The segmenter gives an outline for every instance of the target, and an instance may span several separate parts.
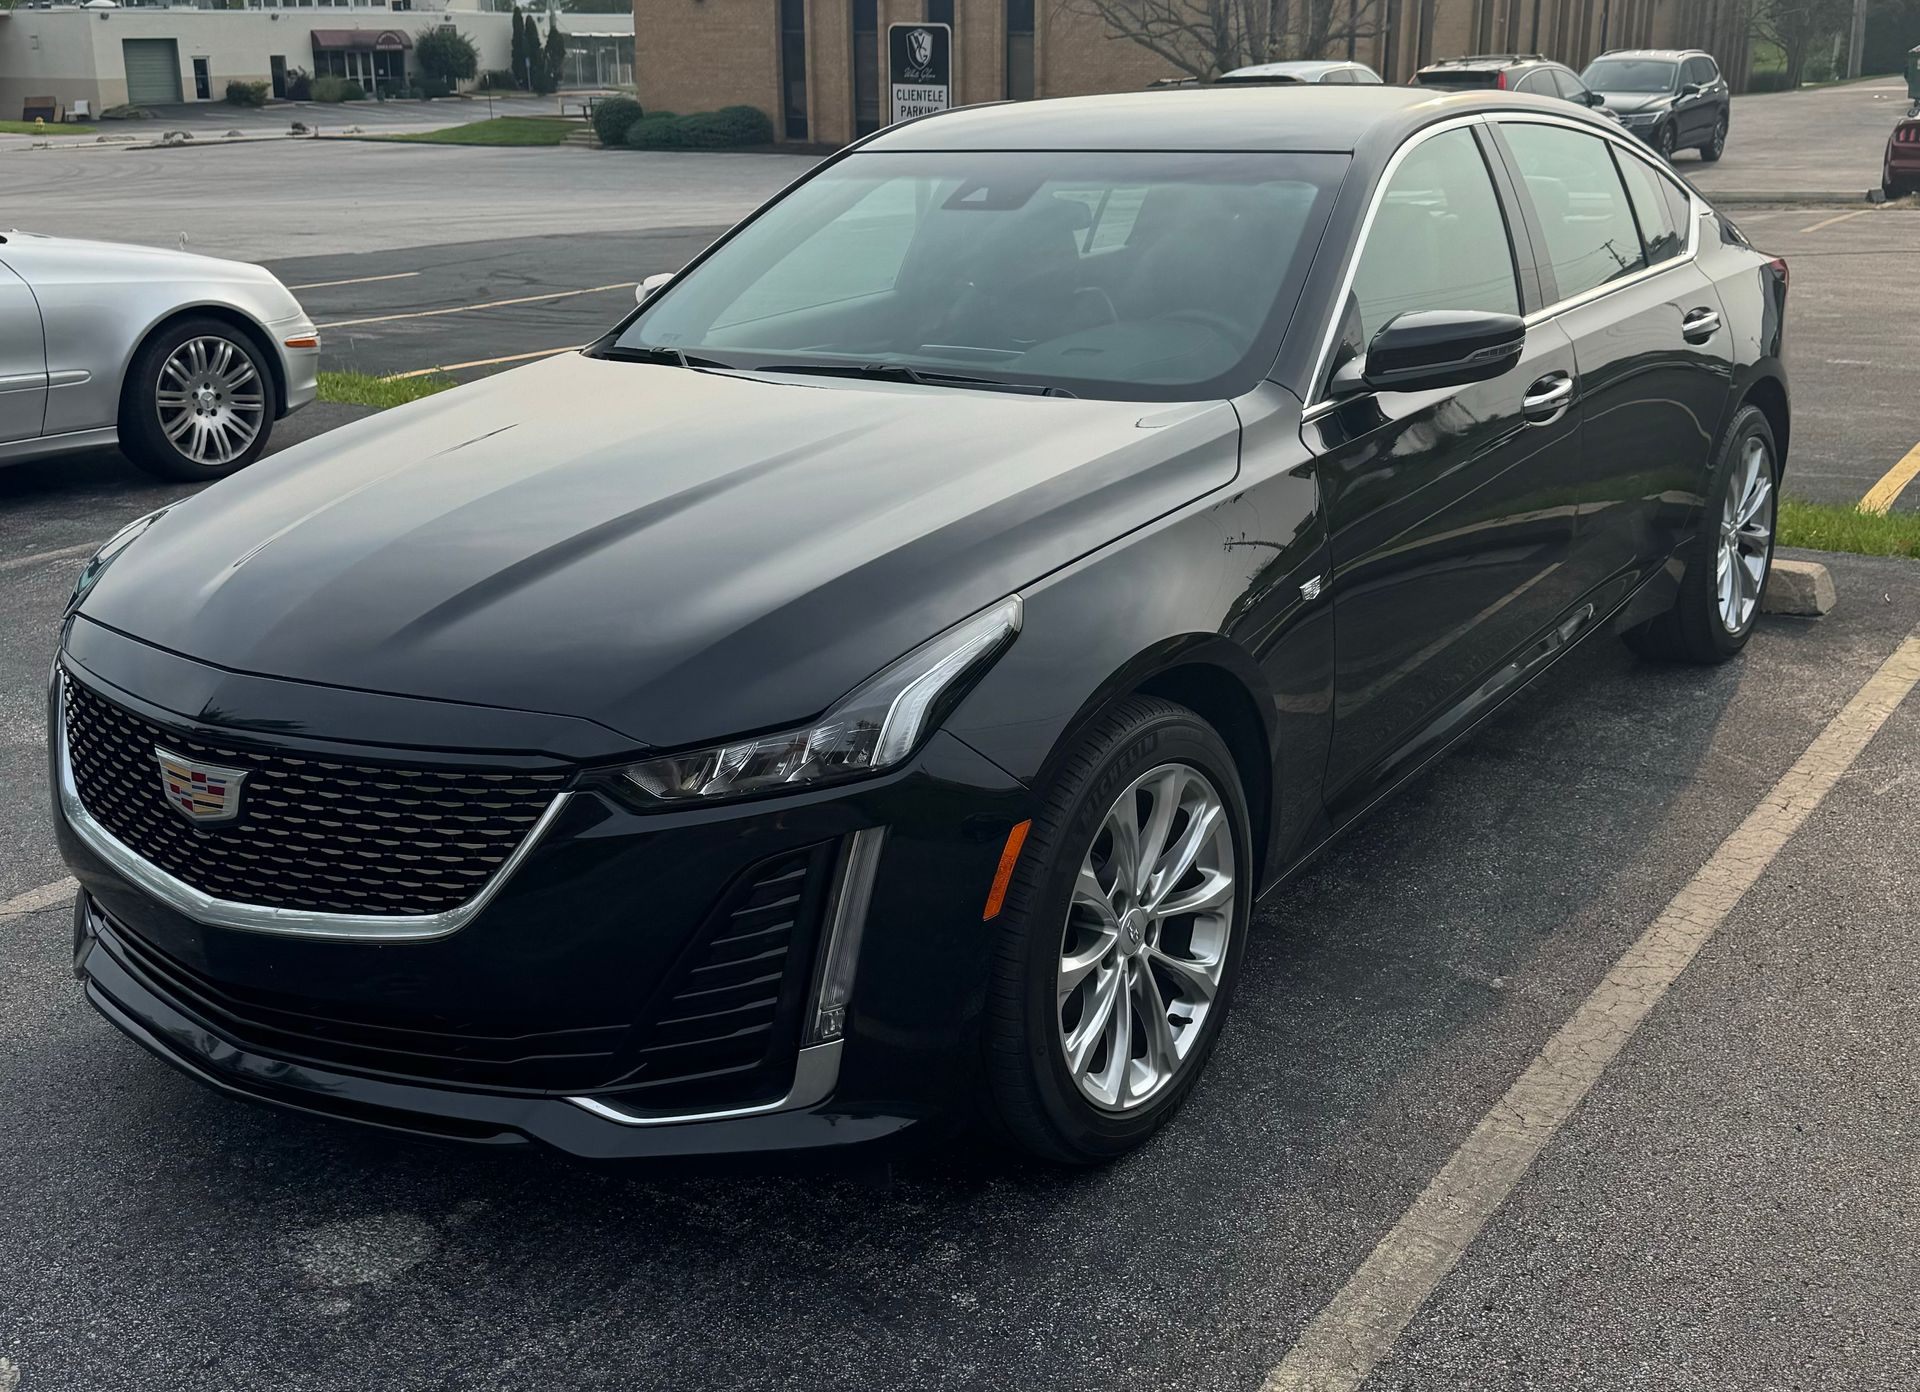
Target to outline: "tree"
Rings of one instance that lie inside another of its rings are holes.
[[[1848,25],[1852,9],[1851,0],[1748,0],[1749,27],[1753,33],[1777,46],[1785,58],[1785,84],[1790,89],[1799,87],[1809,57],[1822,42],[1829,42]]]
[[[516,81],[523,87],[530,86],[527,47],[526,17],[516,4],[511,13],[511,52],[510,67]]]
[[[428,30],[419,36],[415,46],[415,60],[425,76],[443,82],[450,92],[460,81],[473,79],[478,69],[478,52],[472,41],[457,29],[449,25]]]
[[[557,91],[564,79],[567,49],[565,37],[558,27],[556,14],[549,10],[549,22],[544,51],[544,64],[548,81],[547,91]]]
[[[1336,46],[1343,47],[1349,38],[1369,37],[1378,31],[1378,0],[1068,0],[1070,9],[1099,21],[1111,36],[1137,43],[1184,73],[1204,80],[1237,68],[1281,59],[1330,56]]]

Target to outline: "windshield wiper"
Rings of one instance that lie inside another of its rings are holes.
[[[820,375],[908,382],[919,385],[1002,391],[1024,394],[1072,398],[1075,394],[1061,387],[1013,382],[1001,379],[940,372],[931,372],[901,364],[872,362],[861,364],[810,363],[762,365],[754,371]]]
[[[685,353],[675,348],[659,346],[636,347],[614,344],[599,351],[598,356],[617,361],[655,364],[686,368],[735,370],[735,364]]]

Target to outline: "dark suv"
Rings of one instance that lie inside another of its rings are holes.
[[[1522,92],[1547,97],[1557,97],[1587,107],[1602,108],[1602,98],[1568,67],[1537,54],[1489,54],[1446,59],[1425,66],[1415,73],[1415,84],[1459,89],[1484,88]]]
[[[1605,109],[1616,115],[1627,128],[1669,159],[1681,148],[1697,148],[1703,161],[1717,161],[1724,151],[1730,121],[1730,92],[1713,56],[1698,50],[1619,50],[1606,53],[1592,61],[1582,74],[1585,84],[1605,100]]]

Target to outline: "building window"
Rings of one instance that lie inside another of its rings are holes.
[[[780,0],[780,43],[784,134],[790,140],[808,139],[808,103],[806,59],[805,0]]]
[[[852,10],[855,135],[865,135],[877,131],[882,123],[879,64],[878,0],[853,0]]]
[[[1034,0],[1006,0],[1005,7],[1006,34],[1005,39],[1005,94],[1008,99],[1018,100],[1031,99],[1034,95]]]

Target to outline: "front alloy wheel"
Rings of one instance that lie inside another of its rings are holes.
[[[276,387],[263,351],[238,326],[218,318],[195,316],[166,325],[140,346],[129,364],[121,401],[119,433],[121,447],[136,464],[157,475],[175,480],[206,481],[225,476],[253,462],[264,449],[275,415]]]
[[[1059,1040],[1069,1073],[1081,1093],[1098,1108],[1121,1112],[1140,1108],[1171,1084],[1191,1057],[1220,987],[1233,925],[1236,892],[1234,842],[1223,799],[1204,773],[1187,764],[1169,763],[1144,772],[1115,799],[1081,864],[1066,917],[1058,967]]]
[[[1034,813],[998,918],[983,1033],[987,1110],[1007,1139],[1041,1159],[1080,1166],[1112,1160],[1141,1143],[1180,1106],[1205,1066],[1228,1007],[1252,909],[1251,823],[1239,768],[1218,732],[1192,710],[1157,697],[1135,695],[1114,703],[1059,757]]]
[[[1661,124],[1657,129],[1654,136],[1654,149],[1664,160],[1671,161],[1676,151],[1676,132],[1674,122],[1668,121]]]

